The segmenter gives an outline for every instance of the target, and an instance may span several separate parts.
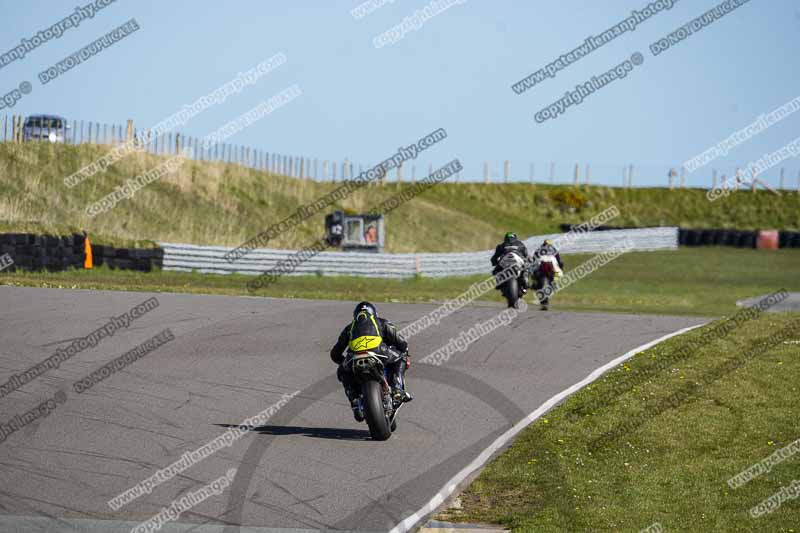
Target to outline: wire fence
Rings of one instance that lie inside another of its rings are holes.
[[[276,153],[256,148],[224,143],[205,146],[202,138],[171,131],[160,136],[150,136],[148,130],[136,128],[131,119],[125,125],[39,116],[1,115],[0,120],[0,134],[3,142],[47,142],[71,144],[117,145],[130,142],[153,155],[175,155],[182,151],[195,160],[230,163],[257,170],[303,179],[332,182],[350,180],[374,165],[353,162],[347,158],[337,161]],[[469,157],[459,157],[465,169],[456,174],[450,182],[473,183],[527,183],[563,185],[598,185],[629,188],[639,187],[688,188],[706,189],[727,186],[751,188],[758,186],[775,190],[800,190],[800,171],[777,167],[759,175],[759,183],[735,184],[742,173],[742,167],[722,168],[711,165],[691,173],[686,172],[681,163],[656,165],[569,163],[549,161],[522,162],[509,160],[476,162]],[[416,161],[403,165],[386,175],[383,182],[415,182],[424,178],[440,165]]]

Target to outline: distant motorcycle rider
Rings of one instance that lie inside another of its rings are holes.
[[[507,254],[513,252],[519,255],[523,260],[527,260],[528,252],[526,247],[523,242],[519,240],[516,233],[512,232],[507,232],[504,237],[504,241],[496,247],[495,251],[491,259],[491,263],[493,267],[492,274],[496,276],[502,269],[499,263],[500,259]],[[526,271],[524,268],[518,279],[519,286],[523,294],[527,293],[528,285]]]
[[[556,275],[561,275],[564,267],[564,264],[558,251],[550,239],[545,239],[542,244],[534,253],[531,258],[534,264],[545,256],[550,256],[554,258],[557,264],[557,269],[548,264],[544,264],[540,263],[534,273],[536,283],[535,290],[539,291],[543,289],[546,281],[553,285]],[[548,308],[549,298],[545,295],[540,302],[543,310]]]
[[[552,239],[545,239],[538,249],[533,253],[532,259],[535,260],[545,255],[550,255],[554,256],[559,266],[559,268],[564,269],[564,264],[562,260],[558,251],[554,245]]]
[[[352,372],[342,366],[345,350],[360,351],[369,350],[387,357],[385,365],[389,372],[388,379],[394,401],[400,403],[411,401],[413,397],[406,391],[404,375],[410,364],[407,341],[397,331],[396,326],[386,319],[378,317],[376,307],[368,301],[362,301],[354,309],[352,322],[342,330],[336,343],[330,351],[331,360],[338,365],[337,377],[343,385],[354,414],[355,419],[360,422],[364,420],[364,416],[359,407],[358,400],[360,393]]]

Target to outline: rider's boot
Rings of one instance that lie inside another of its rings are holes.
[[[358,422],[364,422],[365,418],[363,410],[358,399],[351,400],[351,406],[353,413],[354,419]]]
[[[413,396],[406,390],[405,385],[404,375],[406,368],[406,361],[403,359],[394,365],[392,376],[392,396],[396,407],[403,403],[409,402],[413,400]]]
[[[363,409],[360,403],[358,393],[353,389],[345,386],[345,392],[350,402],[350,405],[353,412],[354,419],[358,422],[363,422],[365,418],[364,415]]]
[[[413,400],[413,396],[405,390],[401,389],[396,389],[396,387],[393,391],[393,397],[394,401],[398,404],[409,402]]]
[[[527,284],[523,278],[520,278],[520,284],[519,282],[520,290],[521,294],[524,295],[528,292],[528,289]]]

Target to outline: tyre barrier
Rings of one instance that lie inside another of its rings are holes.
[[[696,246],[710,245],[719,246],[730,246],[746,248],[757,248],[760,233],[762,237],[771,230],[733,230],[725,229],[719,230],[679,229],[679,245]],[[800,248],[800,232],[786,231],[778,231],[778,248]]]
[[[745,248],[756,248],[760,231],[768,230],[744,230],[722,229],[694,229],[680,228],[678,234],[678,246],[729,246]],[[800,248],[800,232],[786,231],[778,231],[778,248]],[[601,231],[623,229],[631,229],[630,227],[616,226],[599,226],[593,231]],[[567,232],[578,227],[570,224],[560,224],[561,231]]]
[[[84,238],[82,234],[75,234],[64,236],[42,235],[22,233],[0,234],[0,255],[8,254],[14,262],[3,271],[60,271],[73,267],[82,268],[84,259]]]
[[[164,253],[161,248],[148,249],[126,248],[119,248],[103,245],[91,245],[94,265],[100,266],[105,265],[113,270],[117,269],[124,270],[135,270],[145,272],[149,272],[156,268],[160,268],[163,264],[163,257]]]
[[[64,236],[44,235],[22,233],[0,233],[0,256],[8,254],[14,263],[2,270],[6,272],[21,271],[63,271],[72,268],[83,269],[85,257],[84,237],[81,233]],[[144,271],[150,271],[155,267],[161,268],[163,261],[163,252],[160,248],[152,249],[118,248],[91,244],[94,265],[106,265],[110,268]]]

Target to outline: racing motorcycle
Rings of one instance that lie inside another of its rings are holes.
[[[368,350],[355,352],[348,350],[343,365],[352,372],[360,386],[361,393],[357,403],[362,412],[369,428],[370,436],[375,440],[384,441],[388,439],[397,428],[396,416],[403,403],[395,401],[392,397],[392,391],[388,381],[389,375],[386,363],[388,356]]]
[[[557,288],[555,281],[563,275],[563,272],[559,266],[555,256],[553,255],[545,254],[538,257],[532,266],[532,270],[537,281],[537,296],[540,300],[541,310],[548,310],[549,302],[549,296],[553,294]]]
[[[502,256],[498,262],[499,272],[496,276],[498,277],[498,281],[504,280],[498,287],[508,303],[508,308],[518,308],[520,299],[523,295],[522,288],[519,283],[519,278],[525,268],[525,259],[517,253],[512,251]],[[502,273],[502,278],[499,277]]]

